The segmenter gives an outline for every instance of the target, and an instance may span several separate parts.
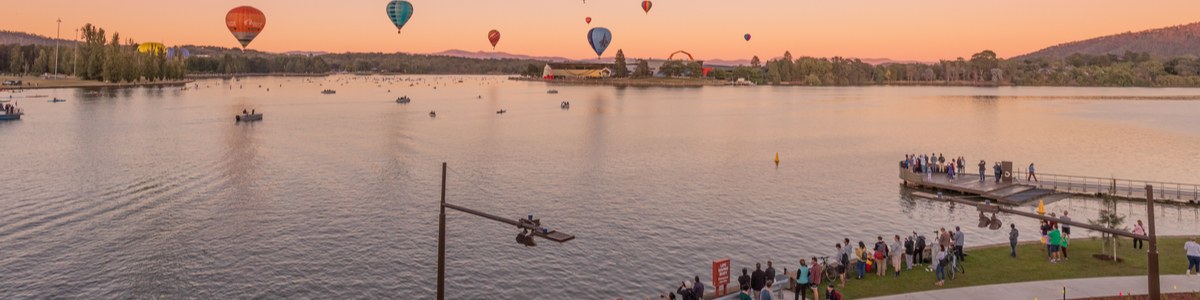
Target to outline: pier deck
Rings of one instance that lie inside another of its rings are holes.
[[[1146,200],[1145,185],[1154,185],[1154,197],[1157,201],[1184,204],[1200,204],[1200,185],[1192,184],[1078,176],[1037,173],[1038,181],[1025,181],[1025,173],[1014,173],[1011,182],[997,181],[994,176],[986,176],[980,183],[978,174],[959,174],[953,181],[945,173],[917,173],[901,168],[899,177],[908,185],[953,191],[992,200],[1002,204],[1021,205],[1040,200],[1055,200],[1071,196],[1084,196],[1095,197],[1109,194],[1132,200]]]

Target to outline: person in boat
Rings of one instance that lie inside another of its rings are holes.
[[[247,110],[244,109],[243,111],[243,115],[247,115],[247,113],[248,115]]]
[[[255,114],[255,110],[253,108],[251,111],[251,115]]]

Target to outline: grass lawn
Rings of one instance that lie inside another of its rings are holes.
[[[1019,245],[1016,259],[1009,257],[1009,246],[967,250],[969,256],[964,263],[966,274],[959,274],[955,280],[947,280],[944,287],[935,286],[935,273],[917,269],[902,271],[900,276],[877,277],[873,274],[865,276],[863,280],[848,279],[846,288],[840,290],[848,300],[929,290],[1017,282],[1077,278],[1146,275],[1147,258],[1144,250],[1132,249],[1131,240],[1123,239],[1118,249],[1118,255],[1125,262],[1117,263],[1094,259],[1091,254],[1098,254],[1101,243],[1099,239],[1078,238],[1070,240],[1069,261],[1053,264],[1049,263],[1044,251],[1039,244]],[[1172,274],[1183,274],[1187,264],[1183,246],[1187,238],[1159,238],[1160,271],[1163,275]]]

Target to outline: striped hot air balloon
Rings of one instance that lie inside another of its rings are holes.
[[[641,6],[645,13],[649,14],[648,13],[651,9],[653,5],[652,2],[647,0],[648,1],[643,1],[641,4]]]
[[[410,2],[401,0],[393,0],[388,3],[386,10],[389,18],[395,26],[399,33],[412,16],[414,11],[413,6]]]
[[[248,6],[241,6],[233,9],[228,12],[226,18],[226,25],[244,49],[260,34],[265,27],[266,21],[265,14],[256,8]]]
[[[499,41],[501,36],[499,31],[494,29],[488,33],[488,39],[493,47],[494,50]]]

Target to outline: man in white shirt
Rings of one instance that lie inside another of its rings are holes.
[[[1196,274],[1200,274],[1200,244],[1197,243],[1197,239],[1193,236],[1189,241],[1185,243],[1184,247],[1186,251],[1189,264],[1187,270],[1184,274],[1191,275],[1194,269]]]

